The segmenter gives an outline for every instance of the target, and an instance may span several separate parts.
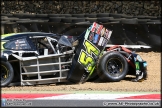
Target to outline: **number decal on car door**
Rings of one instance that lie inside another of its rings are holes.
[[[97,57],[98,55],[99,57],[100,51],[100,50],[89,41],[87,40],[86,39],[83,43],[84,46],[86,51],[85,52],[82,48],[78,59],[78,61],[81,65],[82,64],[87,71],[87,72],[91,72],[91,70],[92,70],[95,63],[95,59],[94,59],[93,55]]]
[[[97,56],[99,55],[100,51],[97,47],[93,45],[90,41],[86,40],[85,40],[83,44],[84,44],[86,50],[89,55],[92,55],[92,53]]]

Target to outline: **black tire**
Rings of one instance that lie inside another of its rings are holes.
[[[110,15],[108,16],[115,18],[120,18],[124,15],[122,14],[110,13]]]
[[[49,22],[49,20],[47,19],[41,19],[37,21],[41,22]]]
[[[2,87],[7,86],[11,83],[14,77],[14,72],[11,64],[7,61],[8,62],[1,61],[1,85]],[[2,78],[5,77],[6,76],[6,78]],[[5,75],[6,74],[8,75]]]
[[[70,18],[62,18],[61,22],[62,21],[64,23],[71,23],[72,21],[72,19]]]
[[[160,20],[159,22],[147,22],[147,24],[161,24]]]
[[[135,67],[134,69],[129,63],[128,65],[128,71],[127,75],[135,75],[136,73]],[[128,58],[129,57],[129,53],[128,53],[124,51],[119,51],[119,53],[120,53],[124,56]],[[129,60],[133,60],[132,56],[131,58],[130,56]]]
[[[157,16],[157,19],[160,20],[161,20],[161,16]]]
[[[147,22],[162,22],[159,20],[150,20]]]
[[[83,21],[85,22],[79,22],[74,24],[80,25],[85,24],[83,25],[88,25],[93,24],[88,21]]]
[[[36,14],[23,14],[23,17],[28,18],[35,18],[36,16]]]
[[[74,18],[73,20],[72,18],[72,23],[74,23],[85,22],[85,18]]]
[[[1,24],[5,24],[11,21],[1,21]]]
[[[95,16],[100,17],[109,17],[109,13],[97,13],[97,15]]]
[[[97,14],[95,13],[91,13],[93,14],[85,14],[85,17],[92,18],[96,18]]]
[[[118,52],[112,51],[114,52],[108,52],[103,55],[99,61],[98,68],[97,74],[98,73],[100,79],[104,81],[117,82],[123,79],[124,79],[128,72],[128,64],[125,57],[121,54]],[[111,71],[113,70],[114,72],[112,73]],[[122,69],[122,71],[119,70]],[[109,67],[109,71],[108,69]]]
[[[83,18],[85,17],[85,14],[72,14],[72,17]]]
[[[26,20],[24,21],[28,20],[32,20],[28,18],[25,19],[24,17],[23,19],[16,20],[19,21],[23,21]]]
[[[39,18],[47,18],[48,16],[48,14],[36,14],[36,17]]]
[[[152,20],[157,20],[159,18],[156,16],[146,16],[144,17]]]
[[[109,22],[109,24],[119,24],[121,22],[119,21],[115,21],[113,22]]]
[[[57,23],[61,22],[61,19],[66,17],[50,17],[49,20],[49,22],[59,22]]]
[[[19,23],[25,23],[32,22],[32,20],[20,20],[15,22]]]
[[[20,19],[15,17],[11,17],[9,18],[2,18],[5,20],[14,21],[18,21]]]
[[[1,16],[5,16],[12,17],[14,15],[12,14],[3,14],[2,12]]]
[[[136,16],[135,16],[132,18],[144,19],[146,18],[146,16],[140,15]]]
[[[4,19],[9,17],[5,16],[1,16],[1,19],[5,18]]]
[[[16,24],[16,22],[6,22],[6,24]]]
[[[138,24],[138,20],[136,19],[122,19],[120,22],[123,24]]]
[[[88,22],[92,23],[97,21],[97,18],[86,18],[86,21],[90,21]]]
[[[42,22],[38,20],[19,20],[19,21],[16,21],[17,23],[33,23],[33,22]],[[43,21],[42,21],[43,22]]]
[[[30,18],[29,20],[33,21],[34,20],[38,20],[38,22],[48,22],[49,20],[49,18]],[[21,20],[20,18],[19,20]]]
[[[60,17],[72,17],[72,15],[70,14],[60,14]]]
[[[127,15],[122,15],[121,18],[133,18],[133,16]]]
[[[146,24],[148,20],[149,21],[151,19],[138,19],[138,24]]]
[[[48,17],[60,17],[60,14],[48,14]]]
[[[113,19],[113,17],[101,17],[96,19],[98,20],[96,21],[104,23],[109,22],[109,19]]]
[[[20,13],[16,13],[12,15],[15,17],[22,18],[23,18],[23,15],[25,15]]]
[[[109,19],[109,22],[116,22],[117,21],[121,22],[122,19],[126,19],[124,18],[117,18],[115,19]]]

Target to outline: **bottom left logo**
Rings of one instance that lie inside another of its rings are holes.
[[[1,106],[5,106],[6,104],[6,99],[2,98],[4,99],[1,99]]]

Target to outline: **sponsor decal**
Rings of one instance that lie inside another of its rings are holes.
[[[95,35],[93,39],[93,43],[96,44],[98,40],[99,36],[100,35],[96,34]]]
[[[105,26],[101,31],[100,35],[103,36],[105,32]]]
[[[89,41],[93,41],[94,35],[94,33],[92,32],[90,32],[89,37]]]
[[[85,35],[85,39],[89,39],[88,38],[90,31],[88,28]]]
[[[100,39],[98,43],[99,46],[102,46],[103,41],[104,37],[100,37]]]

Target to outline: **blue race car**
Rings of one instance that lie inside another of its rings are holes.
[[[146,79],[147,74],[146,73],[147,67],[147,63],[141,59],[135,59],[140,56],[134,56],[132,53],[130,57],[125,53],[120,52],[122,51],[114,50],[106,51],[105,48],[111,36],[112,31],[94,22],[90,27],[79,36],[70,36],[58,34],[39,32],[32,32],[14,33],[1,35],[1,86],[24,85],[29,85],[44,84],[62,82],[66,82],[68,81],[76,83],[82,83],[88,80],[93,80],[97,78],[107,81],[113,81],[111,82],[119,81],[125,78],[126,75],[130,73],[136,77],[134,81],[138,81],[142,79]],[[128,62],[129,58],[131,60],[134,68],[130,68],[130,63]],[[138,61],[138,65],[136,65]]]

